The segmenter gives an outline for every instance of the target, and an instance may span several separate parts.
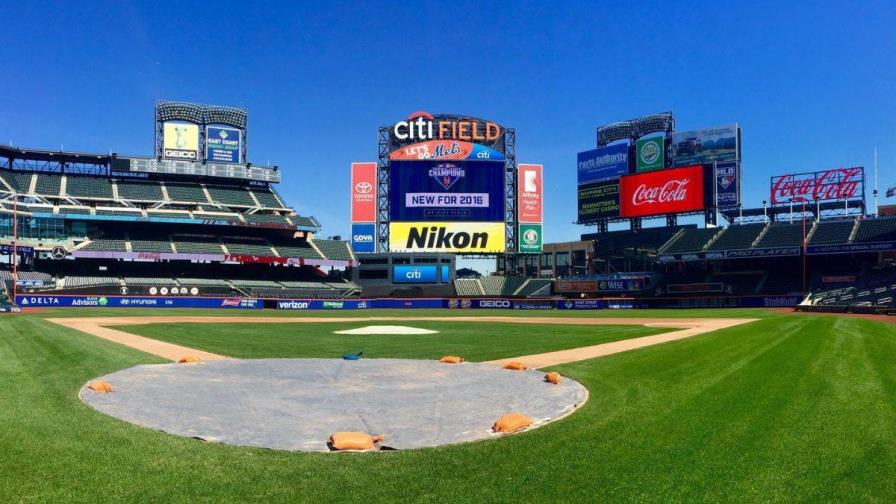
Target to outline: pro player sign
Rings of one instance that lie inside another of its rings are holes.
[[[704,209],[704,201],[703,168],[701,164],[682,168],[663,170],[620,177],[620,215],[626,218],[689,212]]]

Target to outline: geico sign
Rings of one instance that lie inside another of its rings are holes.
[[[503,252],[505,247],[504,238],[504,223],[458,222],[444,222],[406,223],[390,223],[390,251],[420,251],[486,253]]]
[[[455,119],[448,119],[442,118],[437,121],[431,113],[420,111],[409,115],[407,120],[397,122],[392,128],[392,133],[395,138],[402,141],[409,140],[417,141],[438,140],[447,140],[451,139],[471,142],[480,141],[495,141],[501,136],[501,129],[498,124],[491,122],[484,122],[473,120]]]
[[[511,308],[511,302],[508,300],[479,300],[479,308]]]
[[[197,154],[195,151],[191,151],[172,149],[164,149],[164,157],[168,158],[183,159],[187,159],[194,160],[197,158]]]

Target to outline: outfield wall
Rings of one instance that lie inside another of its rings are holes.
[[[448,309],[589,310],[649,308],[687,308],[794,307],[802,300],[799,296],[734,296],[671,298],[607,298],[561,299],[457,298],[408,299],[390,298],[362,299],[271,299],[224,297],[193,297],[95,296],[42,295],[17,295],[16,302],[22,308],[80,307],[97,308],[175,308],[270,309],[304,311],[311,310],[407,309]]]

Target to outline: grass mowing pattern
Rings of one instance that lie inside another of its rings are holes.
[[[662,333],[671,330],[638,326],[603,326],[541,325],[473,322],[461,323],[392,321],[357,324],[333,323],[295,323],[259,324],[237,323],[225,324],[203,323],[115,326],[120,330],[160,340],[227,356],[247,358],[291,357],[321,357],[338,358],[346,353],[363,351],[366,358],[389,357],[424,359],[437,359],[445,355],[459,355],[470,361],[483,361],[587,346]],[[420,335],[339,335],[332,332],[372,325],[393,325],[397,324],[440,331],[436,334]]]
[[[592,397],[580,411],[564,420],[524,434],[495,441],[424,450],[379,454],[341,455],[289,453],[206,444],[142,429],[91,411],[76,398],[77,389],[90,378],[138,363],[159,362],[153,357],[28,316],[0,317],[0,501],[43,501],[94,502],[127,500],[158,501],[504,501],[781,501],[896,500],[896,483],[890,476],[896,469],[896,325],[846,318],[793,315],[780,316],[684,340],[556,368],[588,386]]]

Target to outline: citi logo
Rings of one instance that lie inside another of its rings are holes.
[[[501,137],[501,129],[498,124],[491,122],[484,122],[466,119],[457,120],[441,119],[437,125],[433,115],[424,111],[418,111],[409,115],[407,120],[397,122],[392,129],[392,133],[395,138],[402,141],[408,140],[423,141],[438,139],[447,140],[451,139],[471,142],[480,141],[494,141]]]

